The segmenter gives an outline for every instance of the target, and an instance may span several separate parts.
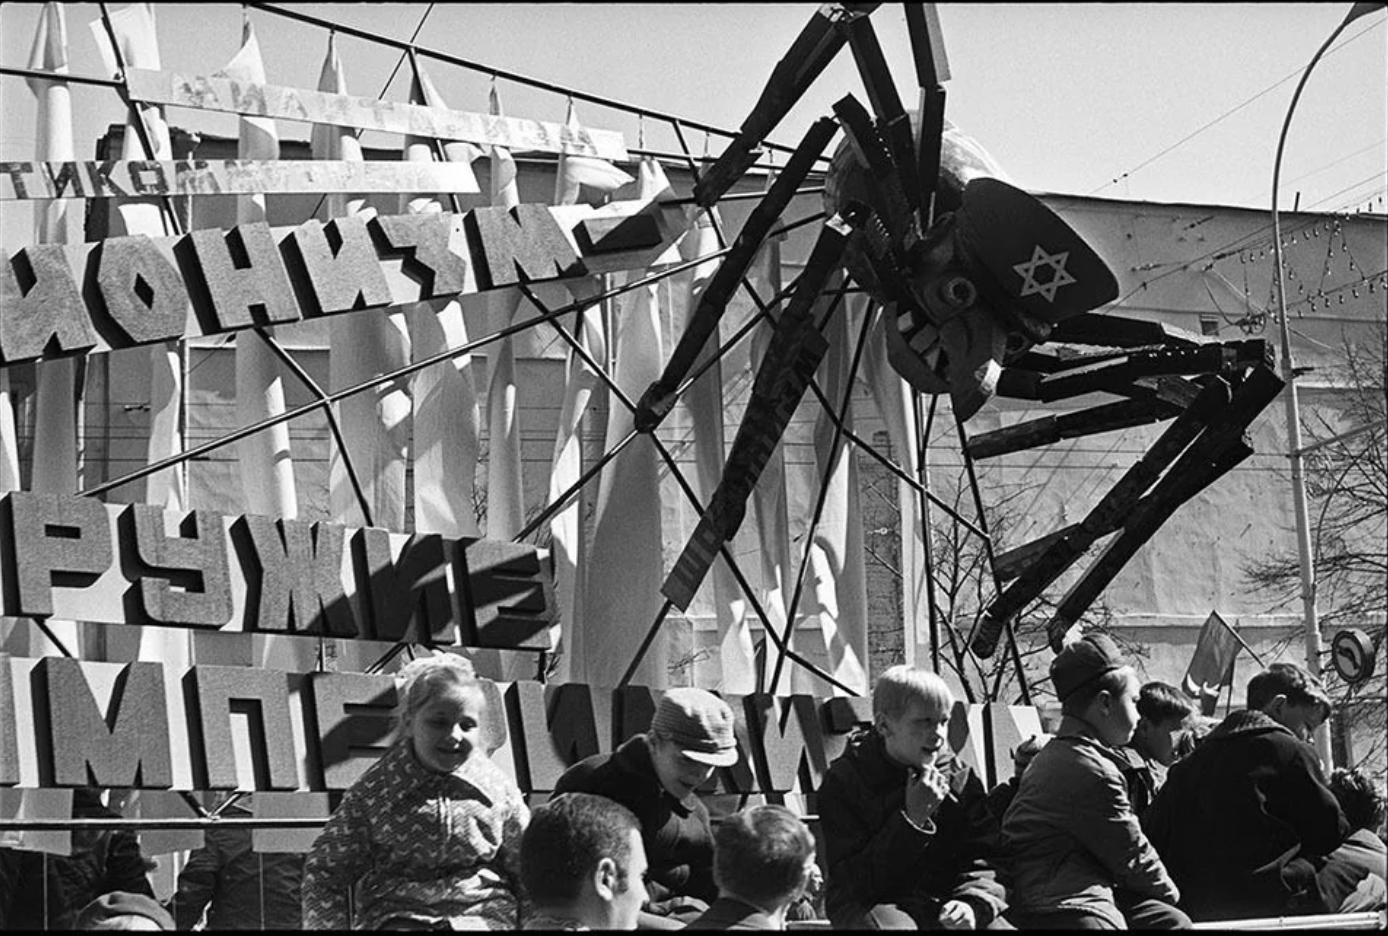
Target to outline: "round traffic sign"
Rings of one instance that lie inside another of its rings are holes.
[[[1331,644],[1332,664],[1341,677],[1349,683],[1358,683],[1368,678],[1374,673],[1375,655],[1372,641],[1366,633],[1356,628],[1346,628],[1335,634]]]

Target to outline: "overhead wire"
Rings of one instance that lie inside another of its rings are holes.
[[[1087,194],[1092,197],[1107,188],[1122,181],[1188,142],[1192,139],[1236,113],[1291,80],[1300,76],[1304,72],[1304,67],[1299,67],[1282,79],[1239,104],[1147,159],[1133,168],[1122,173]],[[1385,19],[1370,24],[1354,35],[1331,48],[1323,58],[1327,58],[1385,22]]]
[[[1361,148],[1292,178],[1283,181],[1280,191],[1284,191],[1297,182],[1318,174],[1325,170],[1339,165],[1355,157],[1375,149],[1388,145],[1388,139],[1379,139]],[[1242,201],[1250,200],[1253,196],[1245,196]],[[1261,194],[1261,188],[1257,194]]]

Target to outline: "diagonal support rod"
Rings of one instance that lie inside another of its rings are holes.
[[[574,302],[548,313],[520,321],[457,348],[449,349],[343,390],[328,393],[322,398],[248,426],[96,486],[75,493],[79,495],[94,496],[139,479],[170,466],[209,453],[255,433],[322,408],[384,384],[392,383],[455,357],[470,353],[496,341],[546,322],[550,322],[578,309],[677,274],[704,261],[707,257],[672,265],[650,276],[619,286],[586,300]],[[440,305],[455,301],[453,297],[438,297],[427,302]]]
[[[997,571],[997,563],[992,540],[987,525],[987,519],[973,459],[968,450],[968,441],[963,422],[955,410],[955,424],[961,452],[980,524],[985,534],[983,543],[990,573],[994,583],[994,595],[1002,592],[1002,582]],[[1030,705],[1030,694],[1012,620],[1006,618],[1004,626],[1012,662],[1016,669],[1023,704]],[[997,701],[1007,666],[999,666],[992,690],[988,696],[988,701]]]
[[[786,646],[790,645],[796,623],[799,605],[814,543],[814,536],[826,505],[832,473],[837,467],[843,430],[842,419],[851,404],[852,395],[872,317],[866,314],[851,364],[830,448],[830,456],[826,465],[810,526],[805,537],[805,548],[799,568],[791,602],[787,610],[786,628],[781,641]],[[778,656],[768,688],[770,694],[775,695],[783,667],[784,656]],[[817,326],[821,331],[843,299],[841,295],[836,297]]]
[[[591,355],[564,326],[556,322],[554,328],[575,353],[598,374],[615,398],[634,413],[635,405]],[[728,564],[744,594],[762,621],[766,632],[776,638],[774,629],[726,543],[720,546],[720,553]],[[699,501],[673,456],[655,433],[650,433],[652,442],[690,502],[701,515],[707,511]],[[667,601],[648,631],[623,680],[624,685],[636,669],[674,603]],[[823,671],[799,655],[791,652],[777,640],[777,645],[798,665],[832,685],[854,695],[859,693]],[[563,495],[566,500],[572,497],[616,455],[615,450],[606,454],[600,462]],[[545,308],[538,298],[522,284],[521,289],[538,308]],[[640,433],[634,430],[621,443],[622,448]],[[730,341],[720,353],[731,347],[734,342]]]
[[[336,415],[330,406],[323,409],[332,433],[343,455],[343,463],[367,525],[374,526],[373,516]],[[327,395],[321,387],[263,326],[257,326],[254,331],[270,349],[318,399],[323,400]]]

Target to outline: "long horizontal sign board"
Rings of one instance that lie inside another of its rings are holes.
[[[201,664],[188,667],[156,662],[98,663],[53,657],[0,659],[0,787],[126,787],[190,790],[322,791],[347,789],[389,745],[398,688],[392,675],[337,672],[306,673]],[[612,689],[577,684],[501,683],[479,679],[486,700],[480,756],[488,756],[526,792],[551,792],[566,767],[587,756],[608,751],[650,726],[659,693],[641,685]],[[716,774],[717,793],[815,792],[829,764],[843,751],[850,732],[873,718],[869,698],[722,694],[733,710],[739,760]],[[1024,738],[1042,731],[1037,710],[1031,706],[971,705],[960,702],[953,708],[948,736],[951,749],[984,778],[988,733],[1001,762]],[[254,706],[260,718],[243,717]]]
[[[460,140],[482,145],[496,144],[515,151],[536,151],[590,156],[626,162],[630,159],[621,132],[571,127],[566,124],[484,114],[273,85],[242,82],[224,78],[130,68],[125,73],[132,100],[258,117],[294,120],[448,140]]]
[[[551,650],[550,629],[558,617],[546,555],[527,544],[425,534],[396,534],[380,528],[360,528],[251,515],[230,517],[199,510],[184,514],[142,504],[112,505],[81,497],[12,492],[0,499],[0,612],[7,616],[249,632],[530,650]]]
[[[365,217],[360,215],[273,229],[263,222],[196,231],[176,237],[127,236],[87,244],[29,246],[0,259],[0,365],[135,346],[356,311],[466,295],[518,284],[645,268],[681,260],[675,245],[687,227],[680,206],[634,200],[602,205],[481,207],[468,211]]]
[[[217,195],[323,193],[480,193],[480,188],[470,165],[463,163],[403,161],[276,160],[187,160],[169,161],[102,161],[64,162],[0,161],[0,200]]]
[[[157,662],[101,663],[59,658],[0,658],[0,787],[39,788],[96,785],[101,787],[194,790],[321,791],[347,789],[389,745],[398,690],[392,675],[333,672],[301,673],[259,668],[202,664],[185,666]],[[568,764],[649,728],[658,695],[644,686],[613,690],[575,684],[503,683],[480,680],[487,702],[480,756],[489,756],[526,792],[549,792]],[[843,746],[848,732],[872,716],[866,699],[749,696],[727,697],[735,712],[741,760],[721,776],[724,786],[738,792],[810,790]],[[260,718],[235,717],[254,707]]]

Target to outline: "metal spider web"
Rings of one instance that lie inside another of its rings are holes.
[[[563,321],[571,315],[577,319],[585,308],[606,303],[629,292],[674,276],[729,254],[728,239],[713,209],[717,204],[749,197],[749,193],[721,194],[704,208],[710,213],[721,246],[717,252],[663,268],[589,297],[549,309],[526,285],[520,290],[540,313],[500,330],[334,393],[323,390],[265,328],[255,331],[291,373],[315,397],[311,402],[228,433],[77,493],[94,497],[123,485],[184,464],[253,435],[321,410],[326,418],[359,505],[369,525],[374,520],[355,465],[333,408],[334,404],[484,348],[508,336],[549,324],[569,347],[600,377],[612,400],[637,413],[638,403],[622,394],[605,363],[594,361]],[[830,400],[814,379],[808,387],[834,425],[831,466],[850,445],[867,454],[913,490],[924,504],[941,510],[971,535],[981,536],[987,544],[990,570],[995,564],[970,454],[960,425],[961,453],[969,472],[978,522],[971,523],[931,491],[925,454],[929,426],[921,433],[921,394],[913,390],[921,476],[914,477],[845,425],[844,417],[860,372],[863,346],[874,317],[882,313],[879,305],[866,310],[846,381],[848,389],[841,401]],[[305,14],[262,3],[250,3],[257,10],[399,50],[417,77],[420,56],[557,93],[571,99],[584,100],[668,124],[678,139],[681,153],[648,154],[684,161],[698,191],[702,183],[699,161],[686,141],[685,127],[734,139],[734,132],[500,70],[483,63],[472,62],[415,43],[393,40]],[[808,660],[791,647],[809,562],[809,549],[826,503],[828,472],[820,481],[783,631],[778,632],[727,544],[718,550],[775,650],[774,663],[768,652],[759,671],[758,689],[776,692],[787,660],[837,690],[858,694]],[[772,297],[761,297],[746,275],[739,276],[739,285],[758,310],[729,340],[716,348],[672,393],[675,400],[761,323],[775,324],[781,305],[799,286],[803,272]],[[580,479],[552,501],[513,538],[517,543],[534,534],[551,517],[569,505],[640,432],[634,429],[585,469]],[[932,657],[938,670],[940,613],[929,563],[931,548],[928,506],[922,516],[922,533],[926,552]],[[652,431],[651,437],[661,458],[686,499],[701,517],[707,509],[667,445]],[[621,684],[626,685],[671,608],[668,599],[633,659]],[[823,219],[822,212],[779,225],[769,236],[777,236]],[[141,112],[132,103],[133,124],[147,150],[153,152]],[[185,233],[168,197],[161,199],[167,221],[175,233]],[[120,74],[116,80],[97,82],[116,88],[130,104],[122,62]],[[368,669],[377,672],[406,647],[401,643]],[[817,325],[821,329],[843,300],[841,289]],[[792,152],[791,148],[763,141],[766,151]],[[1020,664],[1009,625],[1007,633],[1020,675]],[[951,640],[964,638],[954,632],[954,622],[945,621]],[[791,195],[810,194],[820,189],[796,187]],[[103,7],[102,14],[107,30],[112,31],[108,13]],[[814,162],[823,162],[827,157],[815,154]]]

